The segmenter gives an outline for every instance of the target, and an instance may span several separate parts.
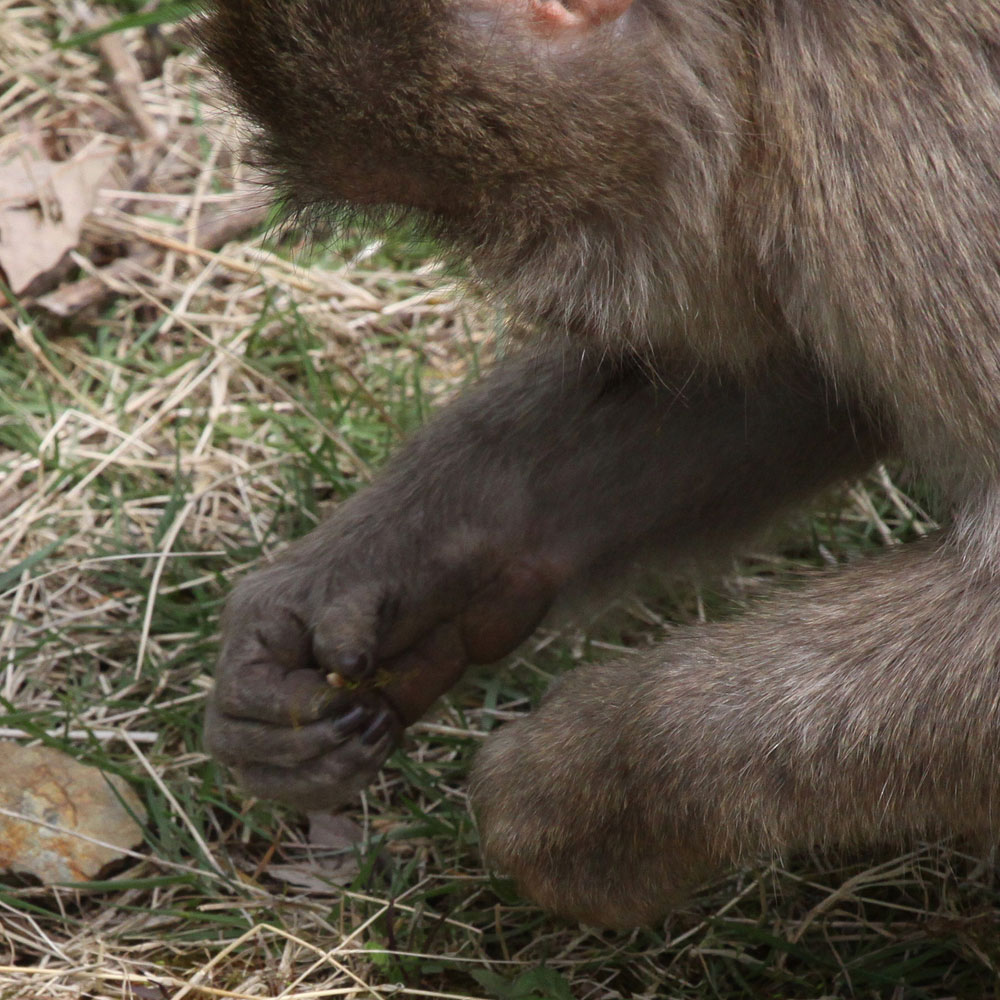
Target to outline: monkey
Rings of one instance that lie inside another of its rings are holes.
[[[731,621],[687,627],[627,661],[584,665],[561,678],[535,711],[491,734],[474,763],[469,792],[485,859],[544,907],[587,923],[621,928],[655,921],[715,872],[756,857],[820,843],[859,845],[943,834],[991,838],[1000,812],[1000,3],[974,0],[214,0],[199,29],[204,48],[254,132],[254,149],[291,205],[373,225],[413,219],[516,321],[531,327],[531,342],[430,420],[373,482],[274,562],[239,582],[228,601],[205,741],[252,794],[310,806],[343,802],[368,783],[407,727],[472,664],[494,663],[528,637],[563,593],[643,558],[696,562],[743,542],[780,512],[890,456],[932,484],[951,513],[938,536],[822,573],[796,590],[762,600]]]

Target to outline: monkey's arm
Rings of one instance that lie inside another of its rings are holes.
[[[504,728],[486,744],[477,761],[473,797],[487,858],[517,877],[525,891],[546,906],[594,923],[627,926],[654,921],[708,874],[756,856],[821,843],[894,842],[943,832],[995,835],[1000,801],[1000,614],[995,576],[973,573],[957,548],[948,541],[923,543],[856,565],[728,623],[693,631],[631,661],[584,667],[565,677],[533,716]]]
[[[746,384],[675,365],[558,355],[508,363],[446,409],[409,443],[382,476],[277,562],[240,583],[228,604],[215,693],[208,712],[207,743],[216,756],[237,767],[246,786],[261,795],[312,804],[344,798],[368,780],[388,752],[400,725],[412,722],[473,663],[491,662],[507,653],[532,631],[562,587],[648,550],[676,558],[731,544],[785,504],[871,462],[878,448],[868,427],[826,393],[823,384],[800,363],[771,364]]]

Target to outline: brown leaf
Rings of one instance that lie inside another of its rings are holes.
[[[344,857],[339,859],[332,859],[322,862],[309,862],[303,861],[295,864],[277,865],[269,865],[266,870],[267,875],[279,881],[314,894],[329,894],[339,887],[350,885],[356,878],[360,869],[355,858]]]
[[[23,292],[34,279],[55,267],[66,253],[77,245],[83,223],[95,205],[99,190],[114,160],[114,153],[105,146],[92,143],[68,160],[60,162],[49,160],[33,143],[27,142],[19,147],[16,156],[0,164],[0,264],[14,293]]]
[[[364,838],[363,828],[345,815],[326,812],[313,812],[308,814],[309,824],[307,843],[310,849],[309,856],[290,864],[268,865],[266,871],[268,875],[278,880],[314,893],[330,893],[331,887],[349,885],[360,871],[358,850]]]
[[[133,815],[145,821],[145,810],[132,789],[120,778],[82,764],[58,750],[42,746],[24,747],[12,741],[0,741],[0,808],[18,817],[0,813],[0,870],[32,874],[46,883],[91,880],[102,868],[142,840],[142,830]]]

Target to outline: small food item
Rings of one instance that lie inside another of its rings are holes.
[[[366,669],[357,676],[329,670],[324,676],[329,687],[339,695],[352,696],[345,699],[334,696],[333,703],[338,705],[358,703],[389,705],[403,726],[410,725],[421,717],[435,700],[452,687],[465,671],[468,663],[459,622],[445,622],[432,629],[418,642],[404,652],[373,665],[370,659],[366,659]]]
[[[347,677],[335,671],[332,671],[326,674],[326,679],[329,685],[337,690],[350,691],[358,690],[362,685],[362,681],[360,680]]]

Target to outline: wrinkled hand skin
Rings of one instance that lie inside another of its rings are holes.
[[[233,768],[246,792],[306,809],[333,808],[349,801],[371,782],[407,727],[456,682],[470,663],[490,662],[506,654],[533,629],[548,607],[554,589],[541,566],[468,543],[435,545],[433,557],[401,544],[395,553],[380,552],[369,536],[352,528],[357,522],[356,505],[300,542],[275,564],[246,577],[231,595],[224,614],[222,648],[206,719],[205,742],[210,753]]]

